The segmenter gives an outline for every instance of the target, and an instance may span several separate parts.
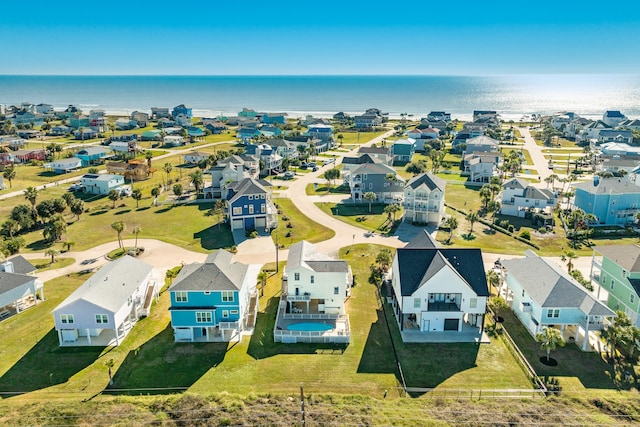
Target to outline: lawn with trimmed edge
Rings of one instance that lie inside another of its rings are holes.
[[[330,239],[335,235],[335,231],[316,222],[310,219],[301,212],[289,198],[277,198],[273,200],[278,205],[278,228],[272,234],[274,241],[277,232],[278,238],[278,242],[281,246],[288,247],[292,244],[302,240],[306,240],[313,243]],[[288,217],[287,221],[283,220],[283,217]],[[287,224],[292,224],[291,228],[287,227]]]
[[[369,203],[352,204],[321,202],[317,202],[316,205],[325,213],[348,224],[371,231],[378,232],[384,234],[391,234],[395,229],[396,223],[391,229],[387,228],[390,224],[387,213],[384,212],[384,208],[388,205],[379,203],[372,203],[369,210]],[[396,215],[396,222],[400,221],[402,217],[402,208]]]

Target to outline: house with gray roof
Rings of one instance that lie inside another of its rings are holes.
[[[126,255],[105,265],[86,281],[53,310],[54,321],[60,346],[104,346],[119,345],[128,334],[140,317],[148,317],[153,300],[157,298],[160,285],[154,277],[152,266],[129,255]]]
[[[520,178],[512,178],[503,184],[501,204],[501,213],[504,215],[515,216],[523,218],[529,213],[534,212],[540,212],[551,213],[555,207],[558,201],[558,194],[547,189],[535,187],[525,180]]]
[[[37,270],[32,264],[23,257],[19,255],[6,260],[0,264],[0,321],[14,314],[17,314],[38,303],[44,301],[44,284],[32,274]]]
[[[405,181],[399,176],[393,168],[385,164],[379,163],[364,163],[352,169],[349,175],[345,179],[351,190],[351,197],[353,201],[362,202],[364,194],[369,192],[376,193],[377,201],[383,203],[398,202],[402,200],[404,192]]]
[[[227,193],[226,207],[228,220],[232,230],[270,230],[277,227],[278,221],[277,214],[277,210],[272,202],[271,193],[265,188],[264,181],[258,181],[252,178],[245,178],[240,181],[229,184],[226,189]]]
[[[596,333],[603,329],[614,317],[614,312],[601,302],[558,265],[542,258],[531,251],[527,251],[524,258],[502,260],[504,282],[507,290],[501,292],[520,321],[533,337],[545,327],[553,327],[560,330],[569,342],[573,341],[584,351],[590,351],[598,345],[599,339]]]
[[[628,118],[618,110],[607,110],[603,115],[603,121],[612,127],[618,126],[622,122]]]
[[[408,181],[403,190],[403,204],[404,213],[403,217],[404,221],[421,224],[432,224],[439,225],[444,215],[445,209],[445,193],[446,181],[430,173],[423,173],[414,177]]]
[[[620,177],[602,178],[596,175],[592,180],[573,184],[575,191],[574,205],[588,214],[593,214],[597,219],[596,225],[608,226],[613,225],[622,227],[634,222],[637,214],[640,210],[640,187],[629,180],[626,176]]]
[[[597,138],[599,143],[605,143],[609,142],[624,143],[631,144],[633,141],[633,132],[630,130],[606,129],[600,131]]]
[[[406,246],[397,250],[391,266],[391,289],[393,310],[404,342],[429,341],[430,337],[436,340],[446,333],[448,340],[472,341],[477,342],[481,340],[484,323],[484,318],[489,291],[485,275],[481,251],[477,248],[442,248],[426,232],[420,234]]]
[[[258,306],[258,297],[256,289],[257,279],[262,264],[249,265],[233,261],[233,255],[225,250],[218,250],[208,255],[204,263],[192,263],[184,266],[169,289],[171,321],[176,342],[213,341],[238,341],[243,334],[251,334],[255,325]]]
[[[289,250],[286,266],[282,278],[282,292],[274,332],[274,341],[288,343],[305,342],[348,343],[350,339],[349,317],[346,311],[346,301],[351,294],[353,279],[351,268],[346,261],[336,259],[320,252],[315,245],[303,240],[292,245]]]
[[[499,141],[484,135],[473,137],[466,140],[466,145],[463,156],[470,153],[489,152],[496,152],[500,151],[499,146]]]

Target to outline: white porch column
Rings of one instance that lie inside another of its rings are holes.
[[[90,344],[91,346],[91,340],[90,329],[86,329],[87,338],[89,346]]]
[[[57,330],[59,340],[59,344],[61,347],[63,343],[62,334],[61,330]]]
[[[587,316],[587,318],[585,330],[584,341],[582,346],[582,350],[585,351],[587,350],[587,345],[589,341],[589,320],[590,316]]]

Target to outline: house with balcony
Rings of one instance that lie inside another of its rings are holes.
[[[226,205],[227,217],[232,230],[240,229],[247,230],[270,230],[276,228],[278,223],[277,210],[272,201],[270,192],[259,182],[252,178],[245,178],[238,182],[230,183],[227,187],[227,198]]]
[[[80,182],[82,190],[87,193],[101,195],[107,195],[111,190],[115,190],[125,184],[124,176],[111,174],[86,174],[82,177]]]
[[[487,136],[481,135],[483,136],[478,136],[467,139],[465,143],[466,145],[463,156],[473,153],[486,152],[500,152],[499,141]]]
[[[367,154],[373,157],[380,159],[381,161],[389,166],[393,165],[394,156],[393,151],[393,145],[387,146],[375,146],[359,147],[357,154],[360,155]]]
[[[598,134],[597,139],[598,143],[607,143],[612,142],[629,144],[633,143],[633,132],[630,130],[606,129],[602,129]]]
[[[501,204],[501,214],[523,218],[530,212],[544,212],[550,214],[554,209],[558,201],[558,194],[547,189],[539,188],[520,178],[512,178],[503,184]]]
[[[401,139],[394,141],[392,145],[393,157],[393,163],[405,164],[410,162],[416,150],[415,144],[415,140],[411,138]]]
[[[179,115],[183,115],[190,119],[193,117],[192,112],[192,108],[188,107],[183,104],[181,104],[173,108],[171,115],[174,119],[175,118]]]
[[[114,124],[116,129],[121,131],[128,130],[137,129],[138,127],[138,122],[135,120],[127,118],[120,118],[116,120]]]
[[[599,298],[603,290],[607,292],[607,306],[614,311],[621,311],[628,315],[633,325],[640,328],[640,246],[636,244],[628,244],[624,245],[607,245],[594,247],[592,258],[591,279],[599,284],[598,291]]]
[[[224,200],[228,199],[228,187],[232,184],[240,181],[246,178],[252,178],[257,179],[259,175],[259,161],[256,156],[244,155],[235,155],[227,157],[226,159],[218,160],[216,165],[204,172],[211,176],[211,185],[204,188],[204,198],[221,198]]]
[[[264,164],[260,171],[260,175],[266,176],[276,174],[281,171],[283,157],[267,143],[255,144],[247,143],[246,148],[246,153],[256,157]]]
[[[469,176],[469,181],[476,183],[485,183],[489,182],[492,176],[498,176],[501,172],[499,168],[503,163],[503,157],[501,152],[497,151],[491,151],[487,152],[474,152],[467,154],[463,157],[463,172],[460,174]]]
[[[313,124],[309,125],[308,130],[303,135],[316,139],[318,139],[324,142],[331,142],[333,139],[333,133],[334,129],[332,125],[320,123],[321,124]]]
[[[629,180],[626,176],[620,177],[602,178],[596,175],[592,180],[573,184],[575,192],[574,206],[581,209],[588,214],[593,214],[597,219],[596,225],[609,226],[614,225],[623,227],[634,222],[637,214],[640,210],[640,187]]]
[[[82,127],[77,130],[73,131],[74,139],[83,141],[98,138],[99,134],[99,132],[95,130],[90,127]]]
[[[48,170],[51,170],[55,173],[59,174],[68,173],[82,167],[82,161],[78,158],[72,157],[70,158],[60,159],[44,164],[43,167]]]
[[[376,127],[382,125],[382,118],[380,115],[372,113],[364,113],[366,114],[355,116],[354,119],[354,127],[360,129],[367,129]]]
[[[390,298],[395,316],[404,342],[429,340],[430,334],[436,340],[446,333],[449,340],[480,342],[482,338],[487,299],[489,294],[481,251],[477,248],[440,248],[433,239],[421,233],[405,247],[397,250],[392,262],[391,275]]]
[[[137,125],[142,128],[148,126],[149,121],[150,117],[148,113],[139,111],[133,111],[130,116],[131,120],[132,120],[136,121]]]
[[[274,330],[274,338],[276,342],[290,343],[303,342],[348,343],[350,339],[350,328],[346,305],[353,283],[352,270],[346,261],[338,260],[318,251],[316,246],[304,240],[293,244],[289,249],[286,267],[283,273],[282,293]],[[300,325],[306,325],[303,329]]]
[[[33,275],[36,269],[30,262],[20,255],[8,259],[0,264],[0,321],[19,313],[45,300],[43,282]]]
[[[151,118],[154,120],[158,120],[164,118],[170,118],[171,116],[169,109],[164,107],[151,107]]]
[[[402,205],[404,210],[404,221],[420,224],[431,224],[440,225],[445,212],[445,193],[446,181],[436,176],[429,173],[423,173],[414,177],[408,181],[404,188],[404,196]]]
[[[262,265],[249,265],[233,261],[233,255],[225,250],[218,250],[208,255],[204,263],[192,263],[184,266],[169,289],[171,322],[176,342],[186,342],[239,341],[242,335],[251,334],[255,325],[258,307],[258,296],[256,290],[257,278]]]
[[[628,118],[618,110],[607,110],[603,115],[602,121],[611,127],[615,127]]]
[[[540,257],[528,249],[524,258],[502,260],[503,278],[507,289],[501,291],[509,305],[525,328],[534,338],[545,326],[559,329],[567,342],[573,342],[584,351],[599,349],[599,338],[597,334],[614,318],[614,312],[601,302],[585,288],[569,275],[561,266]]]
[[[377,198],[377,202],[387,203],[398,202],[402,200],[404,193],[405,181],[401,177],[397,175],[395,170],[386,164],[378,163],[364,163],[352,169],[347,177],[343,178],[350,188],[352,202],[364,202],[363,194],[370,192],[375,193]],[[388,178],[393,177],[393,179]]]
[[[450,122],[451,120],[451,114],[443,111],[432,111],[427,115],[426,119],[429,121],[437,121],[441,120],[446,122]]]
[[[88,146],[83,148],[74,154],[74,158],[75,157],[81,160],[83,167],[97,165],[103,163],[105,159],[109,157],[104,147],[98,146]]]
[[[153,302],[157,298],[160,287],[158,280],[153,275],[153,266],[128,255],[122,257],[103,266],[53,310],[53,315],[60,346],[118,346],[140,318],[148,316]]]

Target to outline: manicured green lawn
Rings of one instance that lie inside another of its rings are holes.
[[[320,184],[310,183],[305,187],[305,191],[307,195],[315,195],[338,194],[350,194],[350,188],[346,185],[335,185]]]
[[[340,204],[324,202],[315,203],[323,212],[351,225],[359,227],[370,231],[379,232],[385,234],[390,234],[398,224],[402,215],[402,210],[396,213],[396,222],[391,229],[387,214],[383,210],[388,205],[377,203],[371,203],[371,210],[368,203],[354,204]]]
[[[385,133],[388,129],[384,129],[379,131],[373,132],[358,132],[352,131],[338,132],[336,136],[338,143],[344,145],[359,145],[368,142],[376,137],[381,135]],[[338,135],[342,135],[344,138],[337,138]]]
[[[38,272],[54,269],[64,268],[74,263],[76,259],[72,258],[67,258],[59,256],[55,256],[55,262],[51,263],[51,257],[40,259],[32,259],[28,261],[37,268]]]
[[[276,231],[271,234],[275,241],[275,235],[278,234],[278,243],[282,246],[287,247],[294,243],[302,240],[306,240],[310,242],[318,242],[330,239],[335,235],[335,231],[316,222],[311,220],[302,213],[298,209],[290,199],[286,198],[277,198],[274,200],[278,207],[279,212],[278,217],[278,227]],[[287,223],[292,224],[291,228],[287,227]],[[288,217],[287,222],[282,217]]]

